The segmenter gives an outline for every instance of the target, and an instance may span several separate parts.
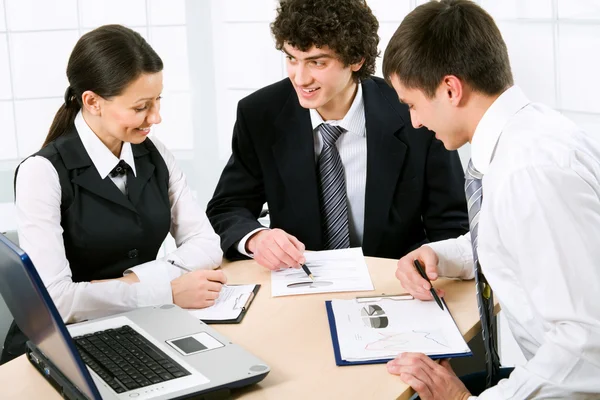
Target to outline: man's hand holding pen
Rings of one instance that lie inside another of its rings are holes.
[[[265,229],[256,233],[248,239],[246,246],[246,250],[254,256],[255,261],[259,264],[271,270],[276,270],[282,268],[300,268],[305,261],[303,253],[305,249],[305,245],[295,237],[280,229]]]
[[[400,281],[403,288],[416,298],[422,300],[432,300],[433,297],[430,291],[432,287],[430,282],[423,278],[414,265],[414,261],[417,260],[424,266],[424,272],[430,281],[435,281],[438,277],[438,273],[437,268],[439,259],[436,253],[428,246],[425,245],[409,253],[398,261],[397,266],[396,276]],[[438,296],[443,297],[445,292],[439,289],[435,289]]]

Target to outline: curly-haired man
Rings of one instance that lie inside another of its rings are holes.
[[[373,77],[378,49],[378,22],[364,0],[287,0],[281,2],[271,27],[277,46],[287,57],[288,78],[257,91],[239,102],[232,146],[233,153],[223,172],[207,211],[227,257],[253,256],[258,263],[270,269],[299,266],[304,262],[303,251],[363,246],[364,255],[398,258],[425,242],[457,237],[468,230],[468,220],[463,192],[464,176],[457,152],[446,151],[430,130],[412,128],[408,107],[400,103],[394,90],[381,79]],[[257,220],[265,201],[269,208],[271,229],[263,228]]]

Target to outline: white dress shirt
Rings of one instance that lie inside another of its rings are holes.
[[[525,365],[516,367],[511,376],[481,394],[480,399],[524,399],[529,398],[598,399],[600,395],[600,245],[600,143],[562,115],[542,105],[531,103],[518,87],[514,86],[502,94],[487,111],[476,128],[471,147],[473,165],[483,174],[483,199],[479,225],[478,252],[482,270],[494,291],[516,340],[528,361]],[[440,275],[467,278],[473,278],[473,270],[470,238],[469,234],[458,238],[429,244],[438,254]]]
[[[39,156],[29,158],[20,165],[16,185],[16,203],[17,223],[20,246],[28,253],[65,322],[74,322],[113,314],[144,306],[173,303],[170,282],[185,272],[166,261],[171,260],[190,269],[212,269],[220,265],[222,257],[219,240],[201,207],[193,198],[184,175],[176,164],[174,157],[159,140],[147,138],[152,141],[165,161],[169,174],[168,192],[171,208],[171,224],[170,231],[176,242],[178,248],[164,258],[138,265],[128,270],[124,274],[135,272],[141,283],[129,284],[115,280],[99,283],[73,282],[71,269],[65,254],[61,222],[61,188],[57,172],[48,159]],[[102,178],[109,177],[124,194],[127,176],[108,177],[110,172],[120,161],[89,128],[80,112],[76,117],[75,126],[92,163]],[[121,158],[129,164],[135,175],[135,164],[130,143],[123,143]]]
[[[364,106],[364,101],[362,93],[362,85],[358,84],[357,92],[350,108],[342,120],[332,120],[324,121],[320,114],[314,109],[309,109],[314,138],[315,162],[317,162],[323,146],[323,139],[318,127],[323,123],[339,126],[346,130],[335,143],[344,168],[346,185],[350,240],[351,247],[358,247],[362,246],[364,227],[365,199],[367,156],[366,125]],[[265,228],[259,228],[250,232],[239,241],[237,248],[240,253],[249,256],[245,249],[247,240],[256,232]]]

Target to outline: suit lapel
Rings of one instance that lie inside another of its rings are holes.
[[[363,90],[367,137],[367,170],[364,225],[363,249],[366,254],[372,254],[376,253],[383,231],[387,224],[389,214],[398,180],[408,147],[395,135],[404,125],[402,118],[385,97],[375,82],[370,79],[363,81]]]
[[[136,167],[136,176],[129,175],[127,180],[128,194],[130,200],[133,205],[136,206],[140,198],[145,186],[153,174],[155,169],[155,167],[150,161],[149,153],[143,144],[133,145],[132,143],[132,151],[134,156]]]
[[[277,165],[291,203],[296,213],[303,219],[307,232],[319,232],[318,236],[313,238],[315,242],[309,247],[316,248],[321,247],[322,240],[320,212],[313,134],[309,111],[301,107],[298,102],[296,94],[292,91],[284,107],[274,123],[277,132],[278,138],[272,147],[273,156]]]
[[[57,147],[68,170],[82,169],[83,170],[72,179],[72,183],[77,185],[92,193],[112,202],[136,212],[135,208],[129,200],[123,194],[109,178],[102,179],[92,162],[74,126],[72,130],[63,137],[64,139],[57,143]]]

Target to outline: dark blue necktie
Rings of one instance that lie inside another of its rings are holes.
[[[493,309],[494,307],[493,292],[481,270],[477,252],[478,242],[478,225],[482,202],[482,177],[484,176],[475,169],[470,159],[467,169],[465,185],[465,191],[467,200],[472,248],[473,255],[479,312],[482,326],[482,333],[485,351],[487,376],[486,377],[486,387],[490,387],[498,382],[496,379],[500,366],[499,358],[496,346],[497,342],[497,333]]]
[[[335,144],[339,137],[345,130],[338,126],[334,126],[324,123],[319,126],[319,130],[323,140],[323,148],[319,157],[318,162],[320,181],[320,198],[322,225],[324,237],[324,248],[329,249],[350,248],[347,198],[345,178],[343,165]]]

